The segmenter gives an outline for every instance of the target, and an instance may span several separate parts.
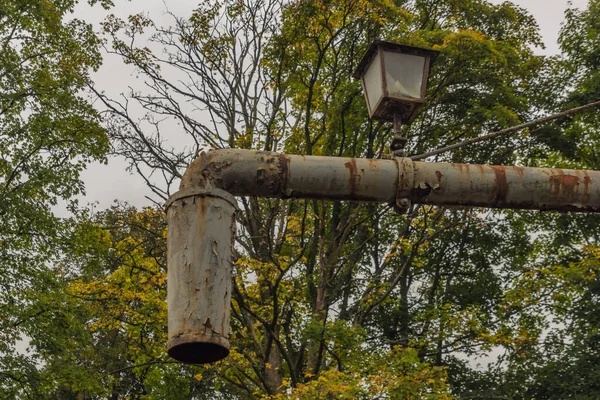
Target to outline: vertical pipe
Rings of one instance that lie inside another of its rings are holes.
[[[233,244],[235,225],[235,198],[223,190],[197,188],[196,190],[179,192],[170,199],[167,205],[168,235],[167,239],[168,251],[168,354],[178,361],[197,364],[214,362],[228,356],[230,347],[229,341],[230,307],[232,285]]]

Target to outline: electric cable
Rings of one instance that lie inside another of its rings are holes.
[[[556,119],[560,118],[600,105],[600,100],[577,107],[571,109],[533,120],[529,122],[517,125],[491,133],[490,134],[463,141],[458,143],[446,146],[432,151],[408,157],[412,160],[418,160],[443,153],[457,148],[491,139],[519,131],[526,128]]]

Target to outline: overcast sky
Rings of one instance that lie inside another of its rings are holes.
[[[124,200],[135,206],[140,207],[152,204],[143,196],[151,194],[140,177],[126,171],[127,164],[122,160],[112,158],[107,165],[94,164],[82,175],[86,185],[87,195],[81,198],[82,204],[98,202],[98,209],[104,209],[110,206],[114,199]],[[565,10],[568,6],[568,0],[516,0],[512,2],[530,11],[538,22],[542,36],[546,45],[546,49],[535,49],[539,54],[554,54],[558,52],[557,38]],[[165,15],[166,8],[178,16],[187,16],[197,3],[196,1],[141,0],[121,1],[109,12],[126,19],[128,15],[142,12],[146,13],[159,25],[167,25],[169,20]],[[130,67],[124,66],[118,59],[108,57],[100,71],[94,76],[94,80],[99,88],[116,95],[126,90],[133,78]],[[103,11],[98,7],[91,8],[86,5],[81,5],[76,12],[76,17],[92,22],[97,28],[108,13]],[[588,0],[571,0],[572,7],[585,8]],[[493,3],[502,3],[502,1],[492,0]]]

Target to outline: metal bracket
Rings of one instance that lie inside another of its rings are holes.
[[[393,121],[394,134],[390,146],[391,153],[393,157],[406,157],[405,146],[408,140],[408,137],[402,134],[402,123],[401,118],[399,114],[395,113]]]
[[[400,158],[398,157],[394,159],[397,165],[398,174],[396,200],[393,208],[399,213],[403,214],[407,213],[411,205],[411,198],[414,182],[414,162],[409,158]]]

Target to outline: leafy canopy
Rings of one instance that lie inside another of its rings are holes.
[[[243,198],[240,202],[233,283],[231,356],[216,365],[203,367],[173,364],[165,355],[164,273],[164,224],[162,213],[151,209],[137,211],[116,207],[81,225],[67,260],[52,304],[60,304],[75,338],[69,344],[54,320],[36,333],[32,342],[45,363],[40,372],[49,393],[73,397],[236,398],[529,398],[583,393],[594,376],[594,285],[598,222],[597,217],[412,206],[406,215],[396,215],[385,205]],[[483,0],[349,1],[229,0],[203,3],[187,18],[174,17],[172,27],[160,27],[142,13],[123,20],[112,15],[103,26],[113,52],[135,67],[144,88],[127,93],[124,100],[109,98],[94,88],[105,109],[105,124],[116,153],[126,157],[162,201],[169,196],[185,168],[203,146],[236,147],[307,154],[378,158],[387,154],[391,133],[388,125],[368,120],[360,86],[350,78],[363,51],[373,39],[388,39],[439,50],[441,54],[432,71],[426,104],[413,124],[407,128],[409,153],[418,153],[532,119],[541,112],[567,106],[592,86],[596,48],[596,0],[587,11],[569,11],[563,35],[565,59],[534,56],[532,47],[542,44],[536,22],[526,11],[509,3],[495,5]],[[437,160],[550,166],[595,165],[593,120],[598,114],[590,113],[556,125],[456,151]],[[582,380],[560,388],[550,385],[562,373],[575,374],[569,363],[585,369]],[[474,369],[470,360],[494,356],[487,368]],[[567,139],[572,134],[587,145],[576,148]],[[574,66],[581,56],[587,71],[580,73]]]
[[[49,267],[59,254],[58,249],[69,226],[54,216],[52,209],[61,199],[69,202],[84,189],[78,176],[88,163],[95,160],[103,161],[108,148],[108,142],[98,114],[83,95],[90,80],[89,73],[100,65],[101,59],[97,39],[89,25],[82,21],[68,18],[77,2],[69,0],[9,0],[0,2],[0,198],[0,255],[1,263],[0,282],[0,398],[13,398],[19,387],[37,386],[35,368],[30,357],[15,352],[15,344],[36,320],[43,317],[47,308],[38,292],[54,284],[54,275]],[[105,7],[111,2],[103,1]]]

